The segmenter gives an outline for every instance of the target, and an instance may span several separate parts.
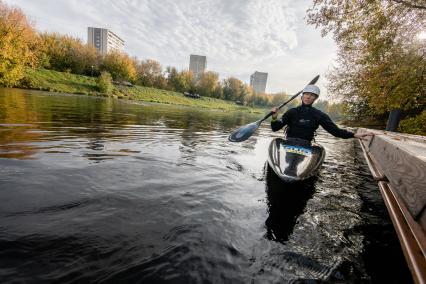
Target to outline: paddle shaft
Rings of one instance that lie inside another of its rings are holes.
[[[299,95],[301,94],[303,90],[300,91],[294,95],[288,100],[279,106],[278,105],[278,109],[280,109],[294,99]],[[312,79],[309,83],[308,85],[312,85],[316,83],[318,80],[319,79],[319,75],[318,75]],[[268,118],[274,113],[272,111],[268,113],[264,118],[260,120],[259,124]]]
[[[273,114],[272,110],[264,118],[253,123],[251,123],[239,128],[228,136],[228,140],[232,142],[240,142],[244,141],[250,137],[256,130],[264,120],[265,120]],[[279,106],[278,109],[280,109],[298,96],[304,90],[300,91],[294,95],[288,100]],[[314,79],[313,78],[309,84],[309,85],[314,84],[318,81],[319,77],[319,75],[317,75]]]
[[[277,109],[280,109],[294,99],[303,91],[299,91],[298,93],[293,96],[288,100],[280,105]],[[261,122],[265,120],[270,117],[273,113],[272,111],[270,112],[262,119],[259,121]]]

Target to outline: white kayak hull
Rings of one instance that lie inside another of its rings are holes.
[[[268,154],[268,164],[280,179],[286,182],[294,182],[306,180],[317,174],[325,158],[325,150],[321,145],[298,139],[290,139],[274,138],[270,144]]]

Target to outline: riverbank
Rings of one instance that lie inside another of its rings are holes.
[[[197,99],[185,97],[183,94],[177,92],[141,86],[136,85],[132,87],[119,85],[114,85],[114,88],[110,96],[119,99],[135,100],[158,103],[197,107],[209,109],[214,109],[230,111],[242,111],[254,113],[264,113],[263,109],[237,105],[233,102],[207,97],[202,97]],[[69,73],[43,69],[33,69],[27,68],[25,77],[17,87],[18,88],[40,90],[52,92],[75,94],[80,94],[94,96],[109,96],[99,92],[97,86],[97,78]]]

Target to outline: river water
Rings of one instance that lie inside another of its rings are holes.
[[[272,138],[283,133],[272,133],[267,122],[247,141],[240,143],[227,142],[227,136],[235,128],[258,119],[261,115],[234,113],[89,97],[0,88],[0,283],[301,283],[408,283],[412,281],[390,220],[376,184],[371,178],[357,141],[335,138],[320,130],[316,139],[328,151],[318,178],[297,186],[286,186],[264,167],[267,156],[267,147]]]

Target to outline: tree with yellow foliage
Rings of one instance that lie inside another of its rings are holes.
[[[164,77],[162,68],[159,62],[154,60],[150,59],[139,61],[135,58],[137,69],[137,83],[143,86],[159,88],[166,88],[167,83],[165,77]]]
[[[199,79],[196,83],[196,87],[197,93],[201,95],[202,96],[207,96],[212,97],[214,94],[218,84],[219,84],[219,74],[215,72],[211,71],[207,71],[202,73]]]
[[[95,48],[92,46],[84,44],[80,39],[69,36],[56,33],[44,33],[40,35],[41,41],[40,47],[41,51],[40,54],[44,56],[40,67],[52,69],[58,71],[70,72],[75,74],[94,75],[93,73],[99,74],[98,69],[100,57]]]
[[[175,67],[167,67],[167,78],[168,84],[170,89],[177,92],[194,92],[195,88],[195,82],[193,74],[191,71],[185,70],[178,72]]]
[[[338,96],[342,99],[354,121],[358,121],[368,115],[384,125],[384,120],[390,111],[400,109],[403,113],[402,118],[409,120],[406,124],[404,131],[419,134],[418,130],[414,129],[410,130],[409,126],[424,122],[423,112],[426,106],[426,59],[425,55],[426,41],[419,39],[419,33],[426,30],[426,6],[424,0],[361,0],[357,1],[345,0],[338,1],[328,0],[313,0],[313,7],[308,10],[308,22],[322,29],[323,36],[331,32],[338,46],[338,57],[337,64],[328,75],[329,83],[328,89],[330,94]]]
[[[102,63],[100,67],[101,71],[106,71],[110,73],[114,80],[129,81],[134,83],[137,77],[137,73],[136,68],[133,61],[127,54],[117,51],[112,51],[104,56]]]
[[[32,26],[28,21],[26,17],[20,9],[6,5],[3,1],[0,0],[0,85],[10,87],[15,85],[18,81],[24,77],[25,66],[34,66],[37,62],[37,46],[38,38]]]

